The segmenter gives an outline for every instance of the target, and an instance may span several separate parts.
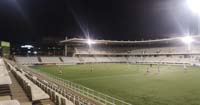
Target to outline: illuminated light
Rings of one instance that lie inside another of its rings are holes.
[[[25,45],[21,46],[21,48],[25,48],[30,49],[34,47],[35,46],[29,45]]]
[[[95,44],[95,42],[93,40],[89,39],[87,41],[88,46],[89,45]]]
[[[31,53],[31,51],[27,51],[27,53]]]
[[[200,0],[187,0],[187,4],[191,10],[195,13],[200,14]]]
[[[193,42],[194,40],[191,36],[187,35],[189,36],[182,37],[181,39],[184,43],[189,44]]]
[[[36,55],[37,53],[37,51],[32,52]]]

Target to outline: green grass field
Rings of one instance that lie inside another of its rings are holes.
[[[86,65],[56,66],[35,66],[31,67],[60,77],[74,82],[85,86],[100,92],[107,94],[116,98],[121,99],[134,105],[200,105],[200,68],[196,67],[187,67],[187,70],[183,70],[183,66],[170,66],[164,65],[160,66],[160,71],[159,73],[156,64],[151,68],[149,73],[147,73],[147,68],[150,65],[141,65],[119,64],[84,64]],[[63,74],[61,77],[59,74],[59,69],[63,70]]]

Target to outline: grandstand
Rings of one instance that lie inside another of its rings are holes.
[[[1,73],[0,78],[1,76],[0,83],[0,105],[39,105],[54,105],[54,103],[50,100],[50,96],[44,92],[44,91],[31,81],[29,80],[24,72],[17,68],[13,66],[12,66],[2,58],[0,60],[0,71]]]
[[[10,76],[13,78],[13,81],[18,84],[18,82],[20,86],[25,92],[29,101],[24,103],[24,100],[26,100],[26,98],[22,97],[23,99],[20,100],[23,102],[16,101],[20,104],[18,105],[24,105],[102,105],[98,103],[93,101],[90,99],[80,95],[72,91],[62,83],[63,84],[58,83],[58,80],[49,76],[47,76],[43,74],[39,74],[34,70],[33,70],[30,68],[18,65],[15,65],[15,62],[11,61],[6,59],[5,61],[7,66],[9,70],[11,70]],[[3,99],[5,99],[5,96],[1,97],[0,95],[0,100]],[[17,93],[12,93],[11,96],[15,96],[16,94]],[[17,86],[13,86],[12,88],[16,89]],[[19,104],[7,104],[10,105],[17,105]],[[1,80],[0,83],[6,83]],[[6,80],[10,81],[6,78],[5,77],[4,81]],[[15,91],[19,91],[20,93],[22,92],[18,90],[14,90]],[[11,100],[10,96],[9,98],[8,96],[9,101]],[[13,97],[17,99],[20,97]],[[8,83],[10,82],[5,82]],[[0,102],[1,104],[1,100]]]
[[[95,43],[90,47],[87,42],[87,39],[84,39],[74,38],[61,41],[61,43],[65,44],[65,52],[67,56],[51,57],[24,57],[16,56],[15,59],[18,63],[27,65],[36,64],[69,64],[92,63],[148,63],[171,64],[182,64],[199,65],[200,57],[200,51],[198,41],[200,38],[200,36],[192,36],[195,38],[196,42],[194,42],[192,46],[188,49],[187,45],[182,42],[180,37],[176,38],[162,39],[153,40],[139,41],[121,41],[99,40],[93,40]]]
[[[26,65],[31,64],[40,64],[39,59],[38,61],[38,57],[16,57],[16,59],[15,60],[21,64],[28,64]]]

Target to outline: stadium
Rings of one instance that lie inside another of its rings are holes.
[[[103,0],[61,0],[57,1],[45,0],[0,0],[0,36],[0,105],[200,105],[200,86],[199,82],[200,78],[200,4],[199,0],[119,0],[115,1]]]
[[[13,60],[4,59],[6,65],[23,87],[28,89],[25,82],[20,81],[26,81],[30,82],[41,91],[41,98],[36,101],[33,100],[34,103],[54,103],[57,105],[99,105],[103,104],[110,105],[177,105],[196,105],[200,104],[199,99],[199,89],[200,85],[198,83],[199,78],[200,51],[198,48],[198,41],[200,36],[185,36],[187,37],[182,37],[163,39],[136,41],[122,41],[104,40],[82,39],[78,38],[66,39],[59,42],[65,45],[65,56],[31,56],[27,57],[21,56],[14,56]],[[32,98],[34,98],[34,93],[32,93]],[[25,91],[29,92],[30,90]]]

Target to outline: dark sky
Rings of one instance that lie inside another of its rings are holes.
[[[47,37],[64,38],[65,36],[72,37],[84,37],[88,30],[92,38],[118,40],[133,40],[152,39],[170,37],[176,36],[180,36],[189,31],[194,34],[197,26],[197,18],[188,8],[184,0],[0,0],[0,40],[5,40],[10,41],[13,43],[24,43],[39,42],[43,37]]]

